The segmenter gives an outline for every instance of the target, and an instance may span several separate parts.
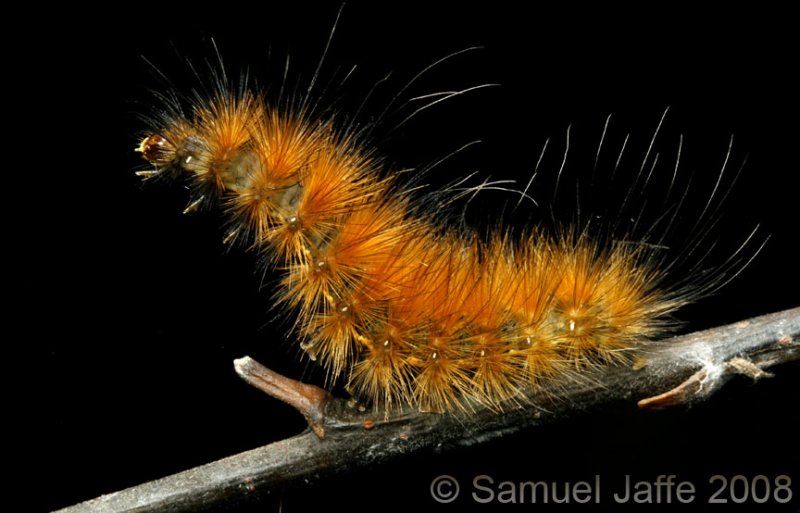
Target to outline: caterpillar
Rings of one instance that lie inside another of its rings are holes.
[[[677,256],[664,250],[665,228],[636,233],[635,226],[558,225],[552,230],[536,225],[519,234],[501,227],[483,236],[446,213],[463,196],[480,192],[487,184],[461,189],[457,186],[425,196],[415,190],[415,180],[401,180],[371,148],[362,128],[314,109],[310,98],[272,100],[243,81],[237,85],[218,70],[208,91],[189,97],[166,95],[136,149],[152,168],[137,173],[148,178],[188,178],[192,197],[184,213],[209,208],[221,209],[227,216],[225,242],[259,252],[267,263],[284,271],[275,300],[296,315],[293,332],[305,354],[325,369],[329,383],[343,381],[354,397],[386,410],[407,405],[431,412],[467,411],[473,403],[498,410],[525,397],[526,390],[576,378],[587,367],[629,362],[646,342],[665,336],[675,325],[674,312],[720,287],[742,263],[738,250],[722,267],[708,272],[698,260],[684,266],[707,227],[703,224]],[[657,161],[647,151],[636,179],[647,182]],[[666,209],[661,222],[670,226],[678,212],[674,205]],[[720,185],[718,181],[700,218],[704,217]]]
[[[36,15],[38,37],[49,49],[44,54],[22,44],[11,65],[20,70],[24,126],[22,144],[26,173],[9,182],[8,253],[21,256],[23,266],[9,268],[13,301],[27,314],[20,318],[12,305],[10,320],[31,320],[9,346],[43,363],[41,392],[24,387],[22,400],[34,407],[18,416],[43,462],[24,500],[49,504],[43,511],[119,489],[294,434],[305,426],[295,413],[244,388],[230,369],[230,360],[248,353],[287,375],[322,385],[324,371],[301,353],[290,327],[295,314],[272,316],[270,291],[276,273],[253,266],[257,253],[223,246],[217,211],[181,216],[186,194],[182,181],[152,179],[140,186],[132,171],[152,167],[131,149],[159,125],[162,102],[148,96],[147,90],[181,92],[185,110],[199,81],[183,69],[184,56],[213,57],[202,38],[216,37],[230,74],[250,66],[269,98],[280,92],[285,54],[291,53],[290,76],[310,78],[338,7],[270,2],[268,16],[241,9],[172,8],[162,3],[154,10],[135,9],[107,23],[66,11],[55,25]],[[676,9],[615,13],[606,7],[590,16],[539,8],[532,15],[505,5],[476,10],[460,5],[392,6],[347,2],[324,69],[359,67],[340,92],[345,102],[338,117],[342,130],[373,83],[393,72],[384,90],[390,97],[419,70],[454,51],[479,44],[486,47],[453,60],[418,81],[406,97],[490,82],[502,85],[440,102],[387,137],[368,142],[393,170],[426,165],[477,137],[483,141],[436,167],[421,183],[448,183],[472,172],[517,180],[521,191],[528,182],[547,138],[551,141],[529,193],[540,207],[525,200],[514,214],[516,224],[548,223],[551,185],[562,163],[567,125],[572,124],[570,149],[559,189],[561,223],[571,222],[572,172],[591,173],[607,113],[613,113],[596,174],[610,175],[626,134],[632,133],[619,169],[636,173],[664,107],[672,106],[659,135],[659,167],[653,176],[670,178],[682,132],[681,177],[696,175],[690,194],[707,197],[723,162],[730,133],[736,137],[725,181],[731,180],[745,155],[749,159],[723,210],[725,232],[710,243],[736,243],[757,221],[772,238],[752,264],[719,294],[675,311],[684,331],[728,323],[797,305],[800,273],[796,273],[796,108],[791,17],[728,8],[709,17]],[[603,408],[595,415],[474,449],[424,456],[405,466],[356,474],[359,502],[417,507],[430,499],[427,489],[436,474],[488,475],[514,479],[588,478],[583,469],[597,470],[607,482],[631,473],[640,478],[675,472],[700,477],[749,469],[769,476],[794,470],[796,446],[771,457],[759,450],[739,450],[745,440],[772,440],[793,423],[797,372],[792,367],[753,387],[739,379],[728,394],[694,410],[628,416],[629,406]],[[468,204],[469,226],[510,224],[502,202],[517,203],[518,195],[486,190]],[[294,493],[294,501],[353,502],[353,479]],[[621,199],[596,195],[581,187],[581,197],[617,211]],[[175,83],[174,88],[149,75],[142,54]],[[388,482],[402,483],[403,492],[386,501]],[[460,230],[459,212],[436,218]],[[537,472],[508,470],[509,454],[523,467]],[[28,298],[15,295],[18,277],[26,286]],[[274,45],[274,74],[266,55],[268,43]],[[562,366],[567,380],[583,372]],[[381,112],[386,99],[373,96],[372,103]],[[621,188],[634,182],[618,172]],[[182,56],[170,57],[173,40]],[[143,125],[137,114],[156,118]],[[680,234],[669,246],[682,247]]]

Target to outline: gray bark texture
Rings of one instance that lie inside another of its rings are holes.
[[[732,377],[739,375],[755,380],[771,376],[765,369],[800,358],[800,307],[678,337],[649,345],[638,364],[632,367],[612,366],[592,371],[583,378],[550,390],[542,389],[531,392],[526,401],[510,405],[501,412],[477,406],[470,413],[448,414],[425,413],[410,409],[394,412],[386,419],[382,412],[362,409],[345,399],[332,398],[323,390],[280,376],[247,357],[235,361],[236,371],[249,383],[295,406],[308,419],[310,428],[302,434],[208,464],[59,510],[63,513],[181,512],[210,510],[223,504],[234,503],[255,491],[269,491],[299,480],[386,461],[401,455],[445,444],[475,444],[546,423],[553,423],[579,412],[612,402],[637,400],[639,408],[664,408],[706,400]]]

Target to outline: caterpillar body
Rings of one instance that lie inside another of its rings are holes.
[[[176,99],[159,111],[137,149],[154,168],[139,173],[144,176],[189,177],[193,196],[185,212],[211,206],[225,210],[229,224],[225,240],[258,251],[284,272],[277,295],[278,301],[296,312],[295,332],[305,353],[325,369],[330,381],[343,380],[353,395],[388,411],[407,404],[433,413],[468,409],[474,402],[496,409],[525,398],[525,390],[570,379],[588,366],[630,361],[638,348],[669,331],[674,311],[719,286],[723,272],[674,276],[674,266],[654,233],[635,241],[623,236],[601,236],[584,226],[562,228],[552,232],[536,226],[519,235],[502,228],[482,237],[449,220],[444,212],[458,194],[448,191],[423,197],[391,173],[352,126],[341,128],[334,117],[316,116],[312,110],[268,101],[262,93],[218,79],[211,93],[193,98],[188,114]]]

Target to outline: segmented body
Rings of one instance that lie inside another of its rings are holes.
[[[464,408],[472,400],[500,409],[506,401],[524,398],[524,390],[550,380],[559,380],[583,366],[625,359],[641,343],[662,333],[668,315],[687,299],[664,288],[658,259],[647,246],[596,241],[575,229],[552,235],[536,228],[517,238],[503,232],[483,238],[441,225],[436,205],[425,204],[391,178],[369,151],[330,121],[315,120],[273,108],[255,94],[219,94],[196,106],[190,115],[169,114],[138,147],[157,174],[187,174],[193,183],[194,203],[215,203],[230,215],[229,238],[266,252],[286,272],[277,296],[297,312],[296,330],[304,351],[326,369],[332,379],[344,378],[353,394],[386,408],[407,403],[432,412]]]

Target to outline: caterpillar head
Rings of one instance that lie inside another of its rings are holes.
[[[177,148],[166,138],[158,133],[153,133],[142,140],[136,150],[141,153],[143,158],[157,168],[167,167],[173,164],[177,158]]]

